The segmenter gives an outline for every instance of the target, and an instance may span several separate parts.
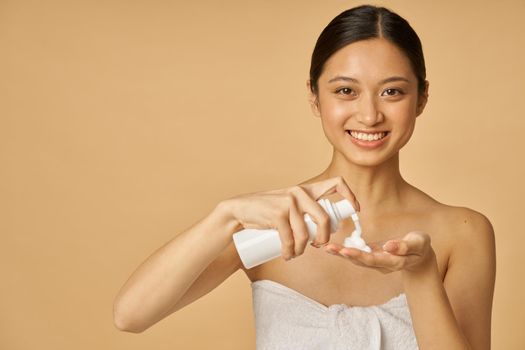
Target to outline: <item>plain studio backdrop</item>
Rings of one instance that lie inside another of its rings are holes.
[[[362,1],[5,1],[0,1],[0,348],[9,350],[34,349],[254,349],[255,340],[250,283],[240,270],[215,290],[139,335],[117,331],[113,324],[112,305],[115,295],[133,270],[153,251],[209,213],[220,200],[237,194],[287,187],[320,173],[330,160],[331,148],[307,103],[305,86],[311,54],[318,35],[334,16]],[[525,241],[522,227],[525,169],[524,113],[525,1],[404,1],[374,1],[394,10],[411,22],[423,42],[431,98],[399,160],[403,177],[441,202],[475,209],[486,215],[494,225],[497,244],[497,276],[493,313],[493,349],[519,349],[525,342],[523,248]]]

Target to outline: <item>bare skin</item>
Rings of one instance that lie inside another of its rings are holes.
[[[281,283],[325,305],[340,304],[367,306],[383,303],[402,293],[406,293],[419,349],[490,349],[491,311],[495,277],[495,249],[492,225],[482,214],[470,209],[442,204],[405,181],[399,172],[399,151],[408,141],[428,99],[428,82],[423,93],[418,91],[417,80],[406,56],[395,46],[383,39],[372,39],[351,44],[339,50],[327,61],[318,82],[319,90],[313,93],[308,82],[309,99],[314,115],[320,118],[326,136],[334,148],[332,160],[323,173],[289,188],[241,195],[224,200],[206,217],[153,253],[130,277],[115,300],[115,323],[119,329],[134,332],[141,332],[168,315],[196,300],[212,290],[232,274],[242,268],[251,281],[267,279]],[[231,235],[244,227],[277,228],[283,243],[283,257],[247,270],[242,265],[231,241]],[[346,198],[359,208],[364,238],[373,249],[372,254],[342,246],[343,239],[354,229],[350,220],[345,221],[337,232],[330,236],[326,215],[315,201],[321,197],[335,200]],[[389,131],[385,143],[377,149],[364,149],[352,143],[346,130]],[[309,246],[302,217],[307,212],[318,224],[317,245]],[[337,76],[345,76],[353,79],[329,81]]]

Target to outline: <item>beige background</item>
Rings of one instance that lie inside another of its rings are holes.
[[[363,2],[347,1],[10,1],[0,0],[0,349],[253,349],[255,340],[249,281],[240,270],[208,295],[139,335],[119,332],[112,326],[112,298],[133,270],[152,251],[208,213],[219,200],[240,193],[289,186],[321,172],[331,157],[331,148],[307,104],[305,82],[315,41],[326,24],[339,12]],[[401,157],[402,173],[406,179],[440,201],[477,210],[489,217],[496,230],[498,262],[493,318],[493,349],[519,349],[525,342],[523,248],[525,241],[522,228],[525,168],[524,113],[525,1],[379,1],[407,18],[422,38],[430,83],[430,101]]]

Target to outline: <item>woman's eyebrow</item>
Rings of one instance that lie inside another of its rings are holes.
[[[356,79],[351,77],[345,76],[335,76],[335,77],[329,80],[328,83],[334,82],[337,81],[348,81],[356,83],[359,83],[359,80]],[[391,82],[400,81],[410,82],[407,78],[400,76],[394,76],[387,78],[380,81],[380,84],[383,84]]]
[[[406,78],[401,76],[393,76],[388,78],[387,78],[381,81],[380,83],[383,84],[391,82],[399,81],[403,81],[408,83],[410,82],[409,79]]]
[[[360,83],[359,82],[357,79],[345,76],[336,76],[328,81],[328,83],[330,83],[336,81],[348,81],[356,83]]]

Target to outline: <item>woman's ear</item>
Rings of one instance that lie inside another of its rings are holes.
[[[419,95],[418,99],[418,103],[416,113],[416,117],[420,115],[423,111],[425,107],[428,100],[429,95],[428,93],[429,87],[429,83],[426,79],[425,82],[425,87],[424,92]]]
[[[313,113],[316,117],[320,117],[319,104],[318,98],[317,94],[313,92],[310,79],[307,79],[306,83],[308,92],[308,99],[311,109]]]

